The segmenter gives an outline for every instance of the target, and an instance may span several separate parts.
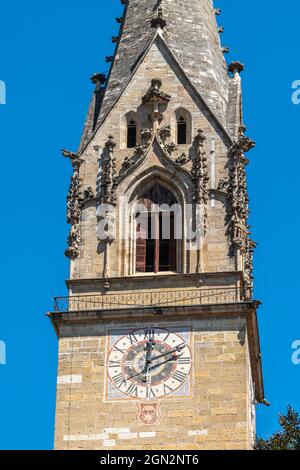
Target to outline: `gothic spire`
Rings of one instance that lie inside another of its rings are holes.
[[[157,36],[160,36],[167,47],[194,86],[204,99],[221,124],[226,128],[226,121],[230,82],[224,57],[224,50],[221,45],[219,35],[220,29],[217,24],[215,16],[219,14],[219,10],[214,9],[212,0],[121,0],[125,7],[123,17],[116,19],[121,24],[119,36],[114,38],[116,48],[114,56],[106,58],[111,63],[111,67],[106,88],[101,106],[93,104],[95,100],[95,94],[91,103],[81,143],[81,150],[86,145],[95,130],[100,124],[122,94],[144,55]],[[97,115],[95,120],[95,111]]]

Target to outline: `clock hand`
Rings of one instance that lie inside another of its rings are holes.
[[[145,367],[143,371],[144,372],[144,376],[143,380],[144,382],[148,382],[148,381],[150,366],[152,362],[152,352],[154,348],[155,343],[152,337],[147,343],[146,346],[146,351],[147,351],[145,363]]]
[[[173,353],[175,352],[179,352],[185,348],[186,346],[186,344],[182,345],[180,345],[170,350],[165,353],[161,354],[157,356],[154,356],[152,359],[152,361],[160,358]]]
[[[132,379],[142,374],[145,374],[145,379],[147,382],[147,374],[148,376],[150,366],[152,362],[152,358],[151,358],[154,345],[155,345],[155,343],[153,339],[151,339],[147,342],[146,347],[147,354],[146,355],[145,366],[143,370],[136,374],[132,376],[128,377],[128,380]]]
[[[130,376],[126,379],[129,380],[130,380],[140,375],[145,373],[145,369],[143,369],[143,370],[136,374],[132,376]]]
[[[171,358],[158,364],[153,365],[155,366],[150,367],[149,371],[151,371],[169,362],[173,362],[175,361],[180,357],[178,356],[172,356]]]

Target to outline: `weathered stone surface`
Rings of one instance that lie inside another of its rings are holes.
[[[187,449],[251,449],[255,428],[254,402],[264,399],[256,314],[257,302],[252,301],[252,257],[255,244],[249,238],[247,221],[248,207],[245,166],[248,162],[244,155],[254,144],[244,136],[241,111],[241,64],[232,64],[227,73],[211,0],[128,0],[112,67],[106,89],[103,77],[96,73],[92,78],[96,86],[84,131],[79,154],[64,151],[76,164],[68,199],[68,221],[72,226],[69,239],[71,264],[71,272],[68,284],[70,298],[50,316],[59,338],[59,349],[55,445],[57,449]],[[181,394],[160,398],[144,413],[160,422],[146,425],[141,417],[148,402],[113,395],[108,375],[109,353],[116,329],[123,328],[125,337],[130,330],[151,327],[177,329],[188,338],[193,363]],[[137,232],[133,206],[154,183],[168,191],[184,211],[179,223],[183,236],[176,244],[175,270],[157,273],[140,273],[136,268],[136,243],[125,235]],[[187,235],[187,206],[199,204],[202,216],[200,222],[195,219],[196,238],[200,236],[201,242],[197,248]],[[186,124],[186,144],[178,141],[178,120],[181,116]],[[136,128],[136,147],[128,146],[127,131],[131,121]],[[107,225],[107,237],[101,240],[99,236],[100,223]],[[114,210],[100,211],[103,203],[110,203]],[[113,231],[111,221],[116,223]]]

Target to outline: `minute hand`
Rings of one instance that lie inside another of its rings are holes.
[[[176,356],[171,356],[173,357],[169,359],[153,366],[149,368],[149,371],[151,371],[169,362],[175,361],[179,358]]]
[[[153,361],[160,358],[173,353],[175,352],[179,352],[186,347],[186,344],[182,345],[180,345],[168,351],[167,352],[157,356],[152,357],[152,361]]]

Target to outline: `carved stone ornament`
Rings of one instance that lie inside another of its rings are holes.
[[[200,206],[202,215],[203,233],[205,234],[207,230],[207,207],[209,196],[209,190],[208,185],[209,181],[208,170],[208,162],[207,158],[206,153],[203,148],[204,141],[206,140],[202,130],[198,130],[197,136],[195,138],[195,142],[197,149],[197,154],[193,161],[192,169],[191,173],[194,186],[193,197],[193,202],[198,206]]]
[[[146,148],[149,146],[153,135],[153,133],[152,129],[147,128],[143,128],[142,130],[141,128],[141,139],[143,147]]]
[[[116,160],[114,156],[114,149],[116,145],[113,136],[110,135],[105,145],[105,149],[103,154],[102,165],[102,172],[100,190],[99,199],[101,203],[116,205],[116,189],[118,185],[118,180],[116,172]]]
[[[81,198],[81,205],[82,205],[87,201],[93,199],[94,199],[95,196],[93,188],[89,186],[83,192],[83,194]]]
[[[163,11],[161,7],[160,6],[157,10],[157,16],[152,19],[151,22],[151,26],[158,29],[159,28],[164,29],[167,23],[163,16]]]
[[[170,141],[171,134],[171,130],[170,126],[166,126],[159,128],[157,131],[157,136],[158,140],[168,155],[171,156],[172,153],[177,150],[178,147],[175,143]]]
[[[245,168],[249,162],[244,153],[255,147],[255,143],[244,135],[245,128],[241,125],[238,141],[233,143],[229,151],[229,157],[231,162],[229,186],[228,189],[228,197],[230,201],[231,213],[230,220],[230,224],[233,246],[244,254],[244,277],[245,285],[251,287],[252,283],[253,257],[254,250],[256,246],[255,242],[249,238],[249,228],[248,224],[249,210],[249,201],[247,187],[246,171]]]
[[[79,229],[79,225],[81,210],[81,182],[79,174],[80,167],[83,162],[82,158],[76,154],[66,150],[62,150],[63,157],[69,158],[72,164],[74,172],[72,177],[67,198],[67,222],[72,225],[68,239],[68,248],[65,252],[66,256],[73,260],[77,258],[79,254],[79,244],[80,240]]]
[[[162,83],[161,79],[157,78],[156,78],[151,81],[151,85],[148,91],[144,97],[142,99],[142,103],[145,104],[161,103],[165,104],[169,103],[171,97],[167,94],[161,91],[160,89],[162,85]]]
[[[65,250],[65,255],[72,260],[74,260],[79,256],[80,252],[80,251],[79,247],[81,238],[80,237],[80,231],[79,224],[73,224],[71,228],[68,238],[68,247],[66,251]]]
[[[153,133],[151,129],[146,128],[141,130],[141,137],[142,145],[136,145],[133,154],[129,157],[125,157],[117,179],[118,185],[130,172],[140,161],[144,156],[152,141]]]
[[[181,166],[183,166],[187,164],[190,160],[186,153],[184,151],[181,155],[176,158],[175,163]]]
[[[230,188],[230,183],[229,179],[220,179],[217,189],[217,191],[223,193],[228,196]]]

